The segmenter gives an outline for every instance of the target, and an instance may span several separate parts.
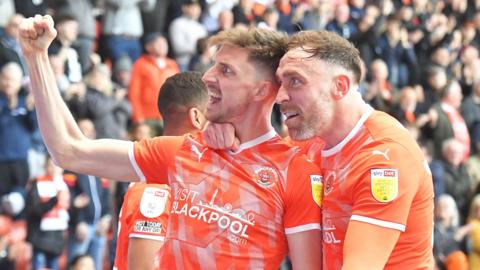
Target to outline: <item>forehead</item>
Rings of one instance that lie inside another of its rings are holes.
[[[307,52],[300,48],[294,48],[296,49],[289,50],[282,58],[280,62],[279,67],[277,71],[277,75],[281,76],[283,72],[291,69],[307,71],[314,71],[316,66],[318,68],[322,61],[314,57],[312,57],[311,53]]]
[[[243,67],[247,66],[251,66],[251,61],[249,61],[249,52],[247,49],[243,48],[233,45],[228,44],[224,44],[219,47],[214,56],[214,61],[234,66]]]

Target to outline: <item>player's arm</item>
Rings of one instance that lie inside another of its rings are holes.
[[[318,167],[314,164],[310,162],[303,156],[294,158],[289,165],[289,172],[287,178],[284,224],[288,245],[289,254],[293,269],[322,269],[322,242],[321,219],[321,205],[323,190],[323,185]]]
[[[132,237],[129,239],[128,250],[128,269],[137,269],[154,270],[154,259],[156,254],[161,247],[164,242],[161,241],[150,239]]]
[[[355,178],[345,180],[351,184],[352,216],[348,225],[344,241],[343,252],[343,270],[356,269],[384,269],[387,262],[400,236],[405,230],[411,207],[418,190],[432,179],[427,179],[427,174],[420,155],[414,154],[401,145],[394,143],[384,143],[369,148],[356,155],[355,159],[351,162],[352,166],[349,176]],[[427,196],[433,196],[433,194],[423,194]]]
[[[32,88],[35,101],[39,126],[46,145],[55,163],[65,169],[86,174],[96,175],[112,179],[118,179],[133,180],[138,178],[128,156],[130,142],[111,140],[88,140],[79,129],[74,119],[60,95],[53,72],[50,65],[47,51],[48,47],[56,35],[51,16],[38,16],[22,20],[19,31],[19,40],[28,66]]]
[[[352,269],[359,270],[381,270],[383,269],[399,237],[401,232],[398,230],[378,226],[358,221],[350,221],[346,234],[345,239],[343,252],[344,256],[344,260],[342,270],[348,270]]]
[[[322,234],[320,230],[310,230],[302,232],[290,234],[287,235],[287,239],[289,248],[289,257],[292,263],[293,269],[322,269]]]

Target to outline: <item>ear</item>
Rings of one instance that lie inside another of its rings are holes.
[[[207,121],[204,115],[198,108],[194,107],[193,107],[188,110],[188,116],[189,122],[194,128],[199,130],[203,129],[204,126]]]
[[[346,96],[350,88],[351,82],[350,78],[346,75],[339,75],[334,78],[334,80],[332,90],[332,94],[333,98],[337,100],[341,99]]]
[[[272,96],[275,97],[276,95],[276,90],[278,89],[278,85],[274,82],[265,80],[261,82],[259,87],[255,95],[254,99],[255,101],[262,100],[263,100]]]

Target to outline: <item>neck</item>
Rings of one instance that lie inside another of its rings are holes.
[[[370,108],[361,98],[360,94],[357,92],[353,93],[353,95],[347,97],[343,100],[339,101],[337,108],[334,109],[333,116],[333,120],[331,123],[332,127],[325,129],[328,132],[322,138],[326,144],[326,149],[329,149],[337,145],[344,140],[353,129],[358,122],[364,114]]]
[[[164,128],[163,135],[166,136],[180,136],[187,133],[192,133],[199,130],[197,130],[192,127],[187,127],[184,125],[180,125],[174,124],[170,125],[166,123],[168,122],[164,122]],[[175,122],[176,121],[172,122],[175,123]]]
[[[261,108],[258,110],[250,110],[241,115],[238,116],[238,119],[233,119],[232,123],[235,129],[237,137],[241,143],[247,142],[267,133],[268,132],[273,129],[271,122],[270,116],[272,112],[272,108]]]

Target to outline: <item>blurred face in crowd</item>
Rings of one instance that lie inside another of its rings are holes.
[[[63,40],[70,42],[72,42],[76,40],[78,35],[78,28],[79,26],[77,21],[73,20],[67,20],[57,24],[58,37]]]
[[[232,28],[234,23],[234,18],[233,13],[229,10],[225,10],[220,13],[218,19],[219,28],[223,30],[227,30]]]
[[[458,167],[462,162],[464,158],[464,152],[463,145],[459,142],[453,139],[450,141],[445,141],[446,145],[444,147],[443,151],[443,155],[446,161],[454,167]]]
[[[417,104],[417,95],[415,91],[412,87],[406,87],[401,90],[400,105],[403,110],[407,112],[414,112]]]
[[[349,11],[350,13],[349,6],[346,4],[339,4],[336,9],[335,12],[335,20],[340,24],[344,24],[348,22],[349,18]]]
[[[5,29],[6,34],[16,40],[18,39],[18,30],[20,23],[23,19],[24,18],[23,16],[19,14],[16,14],[12,16],[8,22]]]
[[[379,59],[376,60],[371,63],[371,68],[372,80],[379,81],[383,81],[387,80],[388,76],[388,68],[385,62]]]
[[[450,63],[450,53],[447,48],[443,47],[440,47],[442,48],[439,48],[433,53],[431,58],[432,62],[443,67],[447,67]]]
[[[461,88],[458,82],[452,82],[449,86],[449,92],[447,96],[445,97],[443,101],[448,104],[455,108],[455,109],[459,109],[461,104],[462,99],[463,97]]]
[[[447,83],[447,77],[445,71],[442,70],[441,72],[440,70],[430,75],[428,79],[429,86],[435,91],[437,92],[444,88]]]
[[[281,84],[277,98],[277,102],[280,106],[281,111],[286,117],[285,123],[288,127],[289,135],[296,140],[306,140],[312,138],[317,135],[321,137],[325,135],[332,126],[333,112],[333,106],[334,102],[330,93],[332,84],[335,76],[335,72],[321,72],[325,70],[333,70],[339,67],[334,66],[314,57],[302,49],[298,48],[289,51],[284,55],[277,70],[277,77]]]
[[[186,17],[191,19],[194,20],[198,20],[198,19],[200,16],[201,12],[201,8],[199,4],[195,3],[193,4],[183,5],[182,8],[183,13]]]
[[[363,8],[365,5],[365,0],[350,0],[350,4],[355,7],[359,8]]]
[[[209,100],[206,113],[207,120],[214,122],[232,122],[236,119],[242,119],[243,115],[248,109],[249,105],[253,99],[254,93],[260,85],[261,79],[257,78],[257,74],[259,70],[249,59],[249,54],[247,49],[242,48],[232,45],[225,44],[220,47],[214,58],[214,64],[210,69],[206,71],[202,79],[207,87],[209,95]]]
[[[151,131],[150,127],[146,124],[138,124],[132,132],[131,137],[132,137],[131,139],[135,141],[139,141],[145,139],[150,138]]]
[[[168,53],[168,44],[165,38],[160,36],[154,40],[150,41],[146,46],[146,49],[148,53],[155,57],[166,57]]]
[[[0,74],[0,91],[4,93],[7,97],[12,97],[17,95],[21,88],[22,82],[22,73],[20,69],[14,68],[8,68],[6,65],[2,70]]]

